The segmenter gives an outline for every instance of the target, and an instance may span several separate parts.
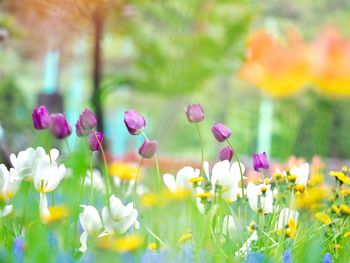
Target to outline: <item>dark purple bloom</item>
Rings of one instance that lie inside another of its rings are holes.
[[[189,104],[186,109],[186,115],[189,122],[193,123],[197,123],[203,120],[204,118],[204,113],[203,109],[200,104]]]
[[[34,108],[32,115],[33,124],[35,129],[40,130],[48,128],[50,121],[50,116],[49,112],[45,106],[41,106],[38,108]]]
[[[223,124],[219,123],[215,123],[217,124],[214,124],[211,130],[216,139],[220,142],[222,142],[228,139],[231,135],[231,131],[228,127]]]
[[[269,163],[268,161],[266,152],[262,152],[264,153],[254,153],[253,156],[253,164],[254,170],[258,172],[262,169],[269,169]]]
[[[91,151],[98,151],[100,147],[99,145],[102,144],[104,138],[102,132],[96,131],[91,131],[89,135],[88,140],[89,147]]]
[[[77,136],[80,137],[86,136],[88,133],[88,131],[84,130],[81,124],[80,118],[76,123],[75,125],[76,131]]]
[[[52,114],[50,117],[50,130],[53,135],[58,139],[63,139],[67,137],[71,134],[72,130],[64,115],[60,113],[56,113],[58,114]]]
[[[152,158],[156,151],[157,150],[158,142],[154,140],[152,141],[145,140],[144,142],[139,149],[139,153],[142,157],[147,159]]]
[[[330,253],[326,253],[322,261],[322,263],[333,263],[333,261]]]
[[[97,121],[94,113],[88,109],[87,108],[81,113],[79,118],[81,127],[85,130],[90,130],[96,127],[97,123]]]
[[[231,161],[232,158],[234,153],[231,147],[229,146],[227,146],[223,148],[219,153],[219,159],[222,161],[226,160]]]
[[[145,127],[146,126],[146,122],[143,116],[133,109],[130,110],[125,112],[124,118],[124,122],[130,134],[134,135],[138,135]]]

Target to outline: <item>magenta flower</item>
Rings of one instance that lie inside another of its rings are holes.
[[[156,151],[157,150],[158,142],[154,140],[152,141],[145,140],[141,147],[140,146],[138,153],[139,151],[140,156],[141,156],[146,159],[152,158]]]
[[[211,130],[216,139],[220,142],[222,142],[228,139],[231,135],[231,131],[228,127],[223,124],[219,123],[215,123],[217,124],[214,124]]]
[[[234,154],[234,153],[231,147],[229,146],[227,146],[223,148],[219,153],[219,159],[222,161],[226,160],[231,161]]]
[[[253,164],[254,170],[258,172],[262,169],[269,169],[269,163],[268,161],[266,152],[262,152],[264,153],[254,153],[253,156]]]
[[[146,122],[143,116],[133,109],[130,110],[125,112],[124,118],[124,122],[128,130],[131,135],[137,135],[145,128],[146,124]]]
[[[102,144],[104,138],[102,132],[96,131],[91,131],[89,135],[88,140],[89,147],[91,151],[98,151],[100,148],[100,144]]]
[[[50,117],[50,130],[53,135],[58,139],[63,139],[67,137],[71,134],[72,131],[70,126],[67,121],[64,115],[60,113],[56,113],[58,114],[52,114]]]
[[[35,129],[40,130],[45,129],[49,127],[50,120],[50,116],[49,112],[45,106],[41,106],[38,108],[34,108],[32,115],[33,124]]]
[[[77,136],[79,137],[83,137],[87,135],[88,135],[88,131],[84,130],[81,124],[81,122],[79,118],[75,125],[76,131]]]
[[[196,123],[201,122],[204,118],[204,113],[203,109],[200,104],[189,104],[186,109],[186,114],[188,121],[192,123]]]
[[[97,121],[94,113],[88,109],[86,108],[80,115],[79,119],[81,127],[85,130],[90,130],[96,127],[97,123]]]

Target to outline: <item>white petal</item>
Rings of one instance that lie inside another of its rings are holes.
[[[204,160],[203,165],[204,172],[208,180],[210,180],[209,164],[206,160],[205,162]]]
[[[163,176],[163,180],[166,185],[171,192],[175,192],[176,190],[176,184],[174,176],[170,174],[164,174]]]
[[[88,234],[93,233],[93,234],[97,232],[102,228],[102,224],[100,216],[96,208],[92,206],[88,205],[90,206],[83,206],[84,208],[83,212],[79,214],[79,220],[82,227]]]
[[[81,247],[79,249],[80,252],[85,253],[87,250],[87,242],[88,234],[85,230],[80,237]]]
[[[233,217],[230,215],[226,215],[223,220],[223,230],[222,230],[224,235],[226,235],[230,238],[232,238],[235,234],[236,229],[236,225],[235,225]]]
[[[212,173],[211,182],[214,186],[217,182],[221,185],[225,184],[224,181],[227,180],[228,174],[229,174],[230,164],[228,160],[224,160],[226,161],[219,162],[215,164],[212,170]]]
[[[1,210],[0,211],[0,217],[4,217],[10,214],[13,210],[13,206],[11,205],[7,205]]]
[[[50,152],[51,160],[54,161],[58,158],[59,154],[59,150],[55,148],[51,149]]]

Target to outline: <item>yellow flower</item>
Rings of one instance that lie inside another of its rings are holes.
[[[45,213],[41,215],[41,220],[45,223],[50,223],[61,220],[67,217],[69,213],[68,209],[66,206],[60,205],[61,206],[56,206],[48,208],[49,213]]]
[[[157,204],[158,200],[157,195],[153,193],[144,193],[140,198],[141,205],[146,208],[154,207]]]
[[[286,236],[289,238],[293,239],[295,234],[297,230],[297,225],[295,220],[293,219],[295,218],[290,218],[288,222],[288,225],[285,231]]]
[[[339,181],[344,184],[350,184],[350,178],[345,175],[343,171],[332,171],[328,174],[333,177],[334,177]]]
[[[180,237],[179,239],[179,243],[183,243],[187,241],[192,238],[192,232],[190,231],[188,232],[187,232]]]
[[[191,193],[189,190],[185,189],[177,189],[173,192],[166,191],[166,197],[171,200],[176,201],[182,201],[188,199],[190,197]]]
[[[345,189],[341,190],[341,195],[345,197],[350,196],[350,189]]]
[[[136,178],[137,172],[137,167],[129,165],[125,163],[121,163],[115,162],[110,165],[109,166],[109,173],[113,176],[120,178],[122,180],[133,180]]]
[[[303,193],[305,189],[305,185],[301,184],[296,184],[294,187],[295,191],[302,193]]]
[[[337,214],[340,212],[340,208],[336,205],[332,205],[331,208],[332,212],[336,213]]]
[[[296,175],[290,174],[291,175],[287,175],[287,179],[291,182],[294,183],[296,181],[297,177]]]
[[[348,205],[343,204],[340,206],[340,210],[342,214],[346,215],[350,215],[350,207],[346,206]]]
[[[319,212],[315,214],[315,217],[324,224],[326,225],[330,224],[332,220],[331,219],[327,214],[322,212]]]
[[[341,248],[341,245],[339,244],[335,244],[334,243],[333,248],[336,250]]]
[[[154,250],[158,249],[157,248],[157,244],[154,242],[148,244],[148,249],[153,251]]]
[[[280,173],[274,173],[273,177],[277,180],[280,180],[278,179],[282,178],[282,174]]]
[[[308,186],[315,187],[313,186],[318,186],[322,184],[324,179],[322,174],[314,173],[311,178],[308,182]]]
[[[349,231],[345,233],[344,236],[345,238],[349,238],[350,236],[350,231]]]
[[[204,192],[202,193],[197,193],[195,196],[195,197],[202,198],[202,199],[212,197],[212,193],[210,192]]]
[[[99,242],[98,244],[100,248],[109,250],[114,251],[119,253],[123,253],[133,251],[137,249],[142,246],[144,240],[142,236],[138,234],[131,234],[129,235],[116,238],[112,235],[99,238]]]
[[[200,182],[204,180],[204,178],[200,176],[196,177],[194,177],[189,179],[189,182],[194,184],[198,184]]]
[[[298,208],[311,209],[320,208],[323,204],[323,200],[326,198],[327,194],[326,190],[323,188],[312,188],[306,190],[303,195],[297,195],[296,198],[296,204]]]

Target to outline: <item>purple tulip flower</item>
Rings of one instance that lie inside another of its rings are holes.
[[[253,164],[254,170],[258,172],[262,169],[269,169],[269,163],[268,161],[266,152],[262,152],[264,153],[254,153],[253,156]]]
[[[189,104],[185,110],[188,121],[192,123],[196,123],[201,122],[204,118],[204,111],[200,104]]]
[[[211,130],[216,139],[220,142],[222,142],[228,139],[231,135],[231,131],[228,127],[223,124],[219,123],[215,123],[217,124],[214,124]]]
[[[138,153],[139,151],[140,156],[141,156],[146,159],[152,158],[156,151],[157,150],[158,142],[154,140],[152,141],[145,140],[141,147],[140,146]]]
[[[75,125],[76,131],[77,136],[80,137],[84,137],[84,136],[88,135],[88,131],[84,130],[81,123],[80,119],[79,118]]]
[[[100,144],[102,144],[104,138],[102,132],[96,131],[91,131],[89,135],[88,140],[89,147],[91,151],[98,151],[100,148]]]
[[[137,135],[145,128],[146,124],[146,122],[143,116],[141,115],[136,111],[132,109],[130,110],[125,112],[124,118],[124,122],[128,130],[131,135]]]
[[[219,153],[219,159],[222,161],[226,160],[231,161],[234,154],[234,152],[230,146],[227,146],[223,148]]]
[[[85,130],[90,130],[95,128],[97,124],[97,120],[95,114],[87,108],[81,113],[79,118],[81,127]]]
[[[71,134],[72,130],[64,115],[60,113],[56,113],[58,114],[52,114],[50,117],[50,130],[53,135],[58,139],[63,139],[67,137]]]
[[[33,112],[32,113],[32,117],[34,128],[38,130],[42,130],[48,128],[49,126],[50,120],[50,116],[49,112],[45,106],[41,106],[38,108],[34,108]]]

